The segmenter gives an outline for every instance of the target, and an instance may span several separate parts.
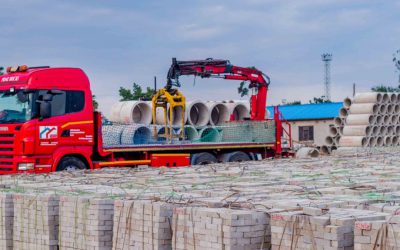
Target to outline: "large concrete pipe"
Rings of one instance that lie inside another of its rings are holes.
[[[395,135],[400,136],[400,125],[396,125],[395,128]]]
[[[317,149],[309,147],[302,147],[304,148],[300,148],[296,153],[296,158],[301,158],[299,159],[314,157],[318,157],[319,155],[319,151]]]
[[[186,140],[191,141],[198,141],[199,139],[199,134],[197,130],[194,126],[188,125],[187,124],[184,128],[185,138]],[[181,130],[180,128],[177,132],[177,134],[180,134]]]
[[[333,137],[329,136],[328,135],[325,139],[325,143],[329,146],[330,146],[334,145],[335,141]]]
[[[369,137],[368,140],[368,146],[371,147],[375,147],[376,146],[376,142],[377,138],[375,137]]]
[[[375,118],[373,115],[365,114],[350,114],[346,119],[346,125],[369,125],[374,123],[375,122]]]
[[[375,117],[375,125],[378,125],[379,126],[383,124],[383,120],[384,116],[382,115],[378,115],[376,116]]]
[[[104,125],[106,126],[102,126],[102,138],[104,147],[106,147],[117,146],[121,144],[121,136],[123,131],[126,126],[127,125]]]
[[[373,127],[369,125],[349,125],[343,127],[343,136],[368,136],[372,133],[372,129]]]
[[[379,110],[378,114],[383,115],[385,115],[387,111],[387,104],[380,104],[379,106]]]
[[[384,115],[383,118],[383,125],[387,126],[390,122],[390,115]]]
[[[151,104],[150,102],[138,101],[126,101],[121,105],[120,116],[120,122],[124,124],[141,124],[148,125],[151,123],[152,119],[152,115]]]
[[[387,107],[387,114],[392,115],[394,111],[395,105],[393,104],[388,104]]]
[[[322,147],[321,145],[320,151],[322,154],[329,155],[331,154],[331,147],[327,146],[328,145],[323,145]]]
[[[121,144],[126,145],[147,144],[150,142],[151,138],[151,131],[148,127],[137,124],[133,125],[130,125],[125,127],[122,133],[121,138]]]
[[[382,103],[389,103],[390,101],[389,95],[387,93],[383,93],[382,96]]]
[[[382,136],[386,134],[387,132],[387,126],[380,126],[380,128],[379,135]]]
[[[391,136],[384,136],[384,141],[383,145],[386,146],[391,146],[392,145],[392,141]]]
[[[354,96],[353,100],[353,104],[356,103],[374,103],[381,102],[382,100],[382,95],[381,93],[373,92],[368,92],[364,93],[358,93]]]
[[[390,103],[394,103],[393,104],[397,102],[397,94],[395,93],[388,93],[389,97]]]
[[[352,104],[352,100],[348,97],[346,97],[343,102],[343,107],[347,109],[349,109],[350,108]]]
[[[373,126],[372,131],[370,135],[371,136],[378,136],[380,132],[380,126]]]
[[[339,113],[339,117],[343,119],[347,117],[348,115],[348,110],[345,108],[340,108]]]
[[[344,120],[343,119],[339,117],[335,117],[334,120],[334,125],[337,127],[339,127],[344,125]]]
[[[399,137],[397,136],[392,136],[392,146],[397,146],[399,143]]]
[[[207,106],[204,102],[200,101],[190,101],[186,103],[186,115],[188,124],[196,126],[205,126],[208,124],[209,120],[209,110]]]
[[[329,132],[332,137],[334,137],[338,135],[339,133],[339,129],[336,127],[332,126],[329,128]]]
[[[228,106],[224,103],[218,102],[207,102],[207,104],[209,111],[209,121],[211,125],[221,125],[229,121],[230,119],[230,114]]]
[[[200,141],[203,142],[219,142],[222,140],[222,136],[219,130],[213,127],[206,127],[201,129],[200,129],[198,133],[199,133]]]
[[[360,104],[354,104],[350,106],[349,113],[352,114],[377,114],[379,111],[380,106],[379,104],[371,103],[364,103]]]
[[[394,135],[394,127],[390,125],[391,126],[387,126],[387,135],[391,135],[390,136]]]
[[[384,140],[382,136],[378,136],[376,140],[376,142],[375,146],[379,147],[383,146]]]
[[[345,136],[341,137],[339,142],[339,146],[344,147],[363,147],[367,145],[368,141],[367,137],[363,136]]]
[[[390,115],[389,119],[389,123],[392,125],[393,125],[397,124],[398,118],[398,116],[396,115]]]
[[[111,108],[111,113],[109,119],[111,121],[116,123],[120,123],[120,116],[121,108],[124,103],[125,102],[116,102],[118,103],[114,103]]]
[[[396,103],[394,105],[394,111],[393,112],[398,115],[400,112],[400,104]]]
[[[229,103],[228,106],[230,115],[232,115],[235,121],[241,121],[245,119],[250,117],[250,108],[249,103],[245,102],[236,102],[232,103]]]
[[[178,106],[173,108],[172,126],[181,126],[182,122],[182,117],[183,115],[184,123],[185,124],[187,120],[187,118],[186,114],[183,114],[183,112],[182,107]],[[164,109],[159,107],[159,108],[156,109],[156,124],[160,125],[164,125],[165,124]],[[170,116],[170,111],[171,110],[167,109],[167,124],[169,124]]]

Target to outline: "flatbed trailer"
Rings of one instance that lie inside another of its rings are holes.
[[[218,161],[258,160],[268,157],[287,156],[291,154],[291,144],[290,131],[284,132],[282,126],[282,118],[277,107],[273,116],[276,138],[269,142],[256,142],[204,143],[149,145],[123,145],[116,147],[105,147],[103,142],[101,114],[93,110],[92,96],[89,80],[84,72],[77,68],[60,68],[19,66],[15,68],[7,68],[7,74],[0,76],[0,174],[31,173],[46,173],[57,171],[79,169],[94,169],[104,167],[121,167],[143,165],[148,165],[154,167],[179,167]],[[290,147],[282,148],[281,140],[284,133],[290,136]]]

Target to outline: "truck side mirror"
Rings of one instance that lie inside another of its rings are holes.
[[[47,101],[44,101],[40,103],[40,116],[43,120],[43,118],[47,118],[51,117],[51,103]]]

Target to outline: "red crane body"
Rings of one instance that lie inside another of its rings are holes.
[[[230,80],[250,81],[249,88],[257,90],[250,96],[250,107],[251,105],[250,119],[258,121],[265,120],[266,106],[268,88],[270,81],[268,76],[267,76],[257,69],[253,68],[240,67],[232,65],[228,60],[221,60],[211,59],[187,61],[177,61],[174,57],[172,60],[172,64],[168,72],[166,89],[170,89],[174,85],[179,87],[179,76],[184,75],[190,75],[199,76],[203,78],[222,78]]]

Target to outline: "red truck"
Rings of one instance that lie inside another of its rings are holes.
[[[102,122],[100,113],[94,111],[89,79],[81,69],[73,68],[28,67],[24,65],[16,67],[9,67],[6,74],[0,76],[0,174],[25,173],[46,173],[55,171],[81,169],[94,169],[104,167],[112,167],[146,165],[157,167],[162,166],[178,167],[217,161],[217,159],[223,159],[227,161],[250,160],[255,160],[278,155],[286,155],[290,151],[282,149],[281,142],[282,128],[281,117],[276,107],[273,121],[276,131],[276,136],[273,141],[248,143],[208,143],[157,145],[133,145],[129,146],[105,148],[102,142]]]

